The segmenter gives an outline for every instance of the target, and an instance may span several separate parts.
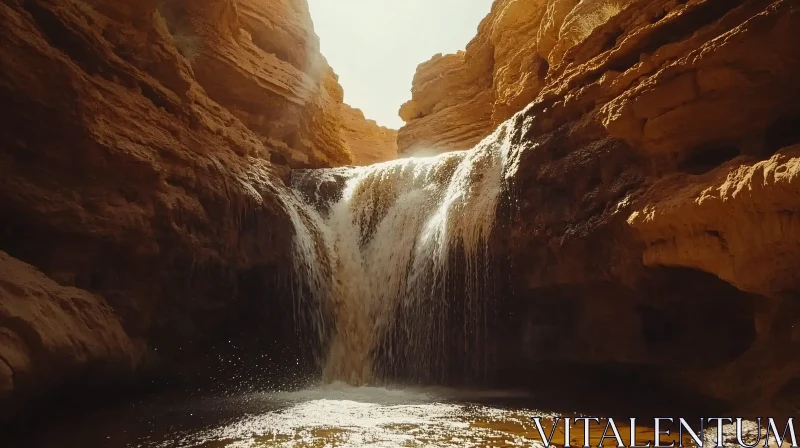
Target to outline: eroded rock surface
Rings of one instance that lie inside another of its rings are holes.
[[[350,162],[341,133],[322,129],[337,121],[339,91],[330,76],[315,82],[299,61],[311,57],[311,64],[324,64],[315,49],[316,40],[303,23],[267,14],[283,25],[268,28],[277,35],[272,43],[289,47],[304,35],[308,48],[269,59],[240,29],[254,26],[246,3],[212,0],[182,5],[176,3],[60,0],[11,1],[0,4],[0,109],[6,119],[0,129],[0,250],[39,269],[43,274],[87,300],[110,304],[129,339],[146,341],[149,365],[179,365],[210,341],[224,339],[220,334],[252,325],[276,343],[289,322],[282,318],[275,325],[263,326],[264,317],[286,312],[283,290],[290,256],[293,228],[280,197],[291,165],[305,154],[312,165]],[[165,7],[186,8],[180,19],[191,25],[192,34],[164,21]],[[32,391],[49,383],[33,376],[25,387]],[[267,131],[273,121],[286,133]],[[61,296],[61,289],[41,296]]]
[[[103,298],[77,288],[60,286],[33,267],[0,252],[0,412],[0,419],[7,417],[11,409],[26,407],[33,394],[45,388],[77,382],[87,383],[97,378],[107,381],[109,376],[132,377],[142,355],[142,342],[135,343],[127,336],[116,314]]]
[[[703,1],[641,1],[633,2],[564,54],[560,63],[549,69],[545,85],[534,101],[512,119],[516,133],[507,177],[512,201],[503,209],[505,225],[494,234],[498,257],[509,257],[509,277],[523,283],[508,293],[506,329],[516,326],[513,347],[522,346],[533,367],[547,361],[553,372],[613,372],[612,377],[654,378],[674,391],[723,408],[738,407],[756,411],[795,412],[800,380],[800,360],[786,355],[799,349],[796,327],[800,289],[798,164],[800,135],[800,30],[800,5],[790,0]],[[519,358],[519,351],[506,353],[510,360]]]
[[[158,6],[153,19],[162,32],[168,32],[174,44],[188,59],[196,79],[212,99],[242,121],[274,155],[274,161],[296,167],[317,167],[345,165],[353,160],[341,131],[343,92],[337,77],[319,51],[319,41],[314,33],[306,0],[237,1],[211,0],[199,2],[184,0],[167,0]]]
[[[476,37],[468,44],[465,51],[449,55],[437,55],[419,66],[412,84],[412,99],[401,107],[400,116],[407,124],[399,130],[398,146],[400,154],[432,154],[453,150],[469,149],[489,134],[496,126],[533,101],[546,84],[550,68],[560,64],[566,52],[609,18],[619,12],[630,0],[607,1],[603,0],[495,0],[489,15],[480,23]]]

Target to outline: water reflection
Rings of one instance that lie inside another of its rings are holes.
[[[498,407],[478,403],[520,398],[518,393],[478,391],[471,392],[429,388],[425,389],[406,389],[369,387],[353,388],[340,383],[297,392],[272,393],[248,397],[252,401],[260,401],[266,408],[264,412],[248,413],[233,421],[191,432],[167,434],[163,441],[152,440],[145,446],[158,447],[315,447],[338,446],[492,446],[531,446],[532,441],[525,436],[490,427],[487,422],[498,421],[522,423],[528,417],[514,415]]]
[[[518,404],[521,399],[530,403],[532,398],[516,392],[474,391],[428,388],[421,389],[364,387],[354,388],[340,383],[294,392],[275,392],[224,398],[182,399],[161,396],[158,400],[133,405],[115,412],[91,416],[81,421],[70,421],[39,435],[22,446],[65,447],[117,447],[170,448],[201,447],[210,448],[371,446],[376,447],[522,447],[543,446],[531,416],[545,416],[549,414]],[[572,447],[583,445],[583,426],[575,424],[571,434]],[[653,429],[637,427],[637,441],[644,442],[653,438]],[[604,426],[593,424],[591,434],[592,446],[598,446]],[[564,445],[563,425],[558,425],[554,439],[556,445]],[[624,440],[628,443],[629,429],[621,425],[626,419],[619,419],[617,423]],[[544,422],[547,435],[552,425],[550,420]],[[615,446],[614,439],[606,439],[605,446]],[[684,440],[685,446],[693,446],[687,435]],[[676,438],[664,437],[661,442],[668,443]]]

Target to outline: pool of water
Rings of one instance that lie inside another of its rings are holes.
[[[346,446],[397,447],[520,447],[543,446],[532,417],[543,415],[546,434],[552,426],[552,414],[528,405],[536,399],[518,391],[469,391],[439,388],[355,387],[334,383],[298,391],[254,393],[229,397],[201,398],[163,396],[127,405],[119,409],[66,419],[59,424],[29,435],[21,446],[52,447],[121,447],[166,448],[203,447],[207,448],[238,447],[323,447]],[[583,445],[583,427],[575,424],[571,433],[572,446]],[[644,442],[653,438],[653,428],[637,427],[637,441]],[[602,435],[603,426],[591,425],[591,444],[596,447]],[[558,425],[553,440],[556,445],[564,445],[563,429]],[[624,440],[629,441],[629,427],[618,425]],[[605,446],[615,446],[614,439],[605,441]],[[689,438],[684,436],[685,446],[693,446]],[[664,437],[665,443],[676,438]]]

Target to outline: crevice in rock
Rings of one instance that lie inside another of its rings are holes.
[[[536,289],[519,295],[500,310],[502,325],[496,336],[499,353],[498,373],[494,383],[509,387],[519,387],[532,390],[543,405],[560,411],[631,412],[650,412],[673,409],[724,409],[728,405],[705,396],[677,390],[663,373],[682,368],[685,360],[698,354],[697,333],[717,331],[713,325],[706,330],[703,321],[713,315],[708,310],[691,322],[694,339],[682,338],[683,328],[672,327],[676,319],[685,318],[679,304],[650,305],[648,313],[642,313],[643,301],[663,299],[651,296],[644,290],[634,290],[612,283],[598,283],[591,285],[554,285]],[[721,341],[724,336],[712,338],[712,342]],[[697,311],[699,305],[685,315]],[[697,364],[698,360],[690,360],[690,364]]]
[[[547,76],[550,69],[550,66],[548,62],[545,58],[536,58],[536,62],[535,66],[536,70],[536,75],[539,80],[546,80]]]
[[[642,295],[644,299],[637,308],[642,318],[645,340],[654,356],[682,357],[686,363],[709,366],[718,365],[733,361],[747,350],[756,340],[755,317],[756,305],[762,297],[743,292],[712,274],[690,268],[668,267],[659,267],[649,269],[649,279]],[[700,347],[697,341],[703,341]]]
[[[740,5],[740,3],[728,0],[708,0],[698,5],[693,6],[677,17],[655,28],[646,39],[642,39],[638,45],[619,55],[612,56],[607,65],[608,70],[624,72],[640,61],[641,54],[649,54],[670,43],[683,40],[699,29],[715,22]]]
[[[99,74],[105,78],[113,81],[115,76],[125,79],[127,86],[135,84],[134,80],[124,74],[114,70],[109,64],[107,57],[98,53],[97,46],[86,36],[81,35],[75,30],[69,28],[55,13],[36,1],[26,1],[22,4],[34,19],[51,46],[61,51],[81,67],[89,75]]]
[[[781,149],[795,144],[800,143],[800,116],[784,116],[769,126],[765,133],[763,155],[765,158],[773,155]]]
[[[16,373],[10,363],[0,353],[0,394],[5,394],[9,393],[15,389],[15,381]],[[7,378],[3,378],[3,373],[9,374]]]
[[[170,113],[176,116],[181,116],[181,109],[179,105],[174,103],[167,98],[158,90],[146,82],[142,82],[138,84],[144,97],[151,101],[155,106],[161,108]]]
[[[720,146],[707,148],[697,148],[681,155],[677,168],[680,171],[697,175],[704,174],[733,159],[741,155],[741,151],[737,146],[724,145]]]
[[[302,63],[302,62],[293,57],[279,45],[263,36],[258,31],[246,26],[246,30],[252,35],[253,44],[255,45],[265,53],[273,55],[282,61],[288,62],[297,69],[302,71],[306,68]]]
[[[594,406],[592,396],[598,396],[612,384],[622,390],[654,396],[654,390],[672,394],[676,376],[694,375],[683,380],[700,385],[690,392],[684,392],[674,403],[684,402],[721,409],[730,405],[712,398],[713,392],[703,386],[705,376],[740,359],[757,342],[756,315],[759,304],[766,298],[741,291],[715,276],[695,269],[663,266],[643,269],[639,281],[627,286],[613,282],[601,282],[590,284],[555,284],[515,294],[513,299],[504,300],[499,311],[503,324],[497,331],[498,362],[497,383],[529,388],[538,394],[556,390],[562,393],[575,387],[583,391],[574,398],[574,402]],[[618,383],[619,378],[629,379]]]
[[[84,70],[89,76],[98,75],[109,81],[120,84],[129,88],[138,88],[144,97],[151,101],[157,107],[162,108],[173,115],[180,116],[180,106],[167,98],[165,94],[147,82],[137,80],[134,76],[119,68],[113,54],[101,54],[102,45],[92,41],[89,35],[81,34],[78,29],[72,29],[53,12],[37,2],[27,1],[24,5],[38,25],[51,46],[61,51]]]

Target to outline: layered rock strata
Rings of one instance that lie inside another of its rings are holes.
[[[546,84],[550,68],[559,65],[567,51],[628,4],[631,0],[495,0],[488,16],[480,23],[476,37],[468,44],[465,51],[447,55],[439,54],[419,66],[412,84],[412,99],[401,107],[399,115],[407,123],[399,130],[398,145],[400,154],[432,154],[452,150],[469,149],[489,134],[496,126],[533,101]]]
[[[14,403],[31,403],[62,379],[96,367],[130,373],[136,367],[180,372],[185,362],[213,341],[229,340],[232,331],[262,332],[271,343],[260,348],[265,354],[282,349],[281,335],[293,332],[284,317],[263,325],[270,316],[291,312],[291,296],[286,292],[293,228],[280,197],[292,166],[330,166],[353,161],[342,133],[341,89],[319,51],[304,2],[153,1],[10,0],[0,4],[0,109],[5,119],[0,129],[0,250],[9,255],[3,260],[0,335],[1,420],[23,409]]]
[[[213,0],[199,2],[183,0],[167,0],[159,5],[155,11],[142,7],[144,14],[154,14],[152,18],[161,33],[168,33],[173,44],[190,63],[192,75],[212,100],[228,110],[252,131],[270,152],[275,162],[295,167],[323,167],[349,164],[352,160],[342,129],[343,92],[336,75],[320,53],[318,39],[314,32],[306,0],[237,1]]]
[[[708,404],[792,414],[800,385],[800,362],[792,355],[799,347],[797,330],[800,258],[798,148],[800,141],[800,38],[800,4],[786,0],[639,1],[632,3],[565,53],[560,63],[548,71],[547,82],[533,102],[512,118],[515,132],[507,174],[510,202],[502,211],[504,225],[492,236],[500,258],[510,260],[508,278],[516,279],[505,303],[516,324],[503,320],[503,328],[517,327],[513,347],[523,346],[532,366],[564,366],[567,372],[581,371],[634,372],[638,381],[647,376]],[[518,360],[519,351],[504,355]]]

